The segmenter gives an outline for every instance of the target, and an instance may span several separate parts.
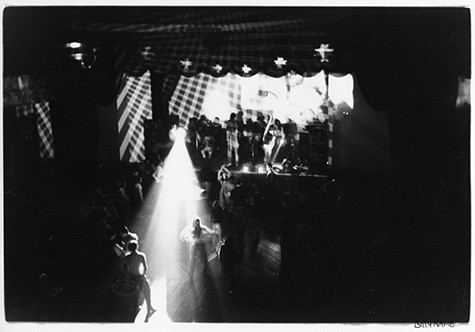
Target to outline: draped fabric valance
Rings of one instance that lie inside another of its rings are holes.
[[[172,73],[190,77],[202,72],[219,78],[231,72],[241,76],[252,76],[260,72],[273,77],[279,77],[291,72],[303,75],[311,76],[323,70],[334,72],[347,73],[351,71],[351,67],[349,63],[342,60],[345,56],[336,43],[331,43],[329,39],[317,33],[302,33],[299,40],[295,40],[295,34],[287,33],[257,33],[253,34],[207,35],[200,34],[182,35],[173,34],[157,35],[148,37],[140,36],[126,41],[120,49],[122,65],[125,71],[130,75],[139,76],[148,70],[158,73]]]
[[[190,77],[200,73],[204,73],[221,78],[230,72],[241,76],[251,76],[260,72],[273,77],[282,76],[290,72],[312,75],[323,70],[347,73],[352,70],[345,60],[349,47],[347,37],[343,38],[332,29],[336,26],[345,27],[344,22],[348,23],[348,8],[331,11],[314,8],[202,8],[170,8],[158,9],[138,18],[130,18],[130,22],[80,22],[76,25],[82,30],[95,35],[102,34],[113,35],[120,42],[116,49],[117,62],[128,75],[141,76],[148,70],[157,73],[172,73]],[[328,50],[317,51],[322,45],[328,45]]]
[[[78,7],[10,8],[6,11],[5,54],[5,68],[11,76],[30,72],[32,68],[39,73],[51,73],[61,77],[74,70],[69,68],[70,62],[60,66],[63,60],[65,43],[77,40],[96,45],[98,59],[89,73],[83,75],[91,78],[89,86],[108,92],[109,84],[102,84],[104,76],[117,84],[123,73],[140,78],[146,71],[162,77],[192,77],[201,73],[223,78],[229,73],[241,76],[255,76],[258,72],[277,78],[293,72],[305,76],[313,76],[324,69],[327,73],[353,74],[357,78],[367,101],[376,109],[386,109],[398,101],[400,93],[418,99],[424,89],[431,95],[427,82],[440,82],[441,86],[446,85],[439,77],[470,77],[470,11],[466,8],[440,8],[276,7]],[[108,101],[117,90],[107,94]],[[18,34],[25,27],[24,34]]]

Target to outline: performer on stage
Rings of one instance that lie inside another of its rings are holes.
[[[267,161],[266,166],[268,162],[273,163],[275,162],[278,153],[282,144],[283,134],[283,129],[281,123],[279,119],[275,119],[269,130],[269,131],[272,135],[272,138],[269,149],[270,149],[270,157]]]
[[[273,149],[275,145],[275,140],[274,131],[276,128],[275,123],[276,119],[274,119],[272,115],[271,115],[269,120],[266,126],[263,136],[263,140],[264,160],[264,164],[266,164],[270,162]]]
[[[226,122],[227,144],[227,149],[228,165],[239,165],[239,158],[238,151],[239,147],[238,136],[238,132],[236,118],[236,114],[231,112],[230,119]],[[233,161],[233,154],[234,156],[234,164]]]
[[[285,138],[287,142],[287,146],[290,146],[290,150],[288,154],[288,157],[293,161],[296,159],[299,146],[299,138],[300,138],[298,129],[297,125],[293,120],[289,118],[287,123],[284,124],[284,130]]]
[[[215,139],[211,135],[207,135],[202,138],[200,147],[201,153],[203,160],[209,160],[212,158],[214,151],[215,143]]]

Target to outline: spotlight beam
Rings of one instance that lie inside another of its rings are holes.
[[[149,267],[147,275],[152,284],[152,301],[163,307],[162,314],[158,313],[158,317],[166,313],[173,317],[175,312],[179,312],[180,308],[172,308],[172,303],[178,304],[176,297],[180,295],[168,290],[169,284],[175,285],[177,279],[181,278],[176,271],[187,271],[189,257],[187,245],[179,240],[180,231],[198,214],[198,200],[200,196],[200,189],[197,184],[195,171],[185,144],[186,131],[178,127],[173,133],[175,140],[169,154],[164,161],[163,170],[164,175],[161,181],[154,184],[150,191],[154,195],[145,199],[143,210],[148,212],[151,216],[142,219],[147,225],[136,225],[143,228],[142,250],[146,253]],[[154,318],[160,322],[170,318]]]

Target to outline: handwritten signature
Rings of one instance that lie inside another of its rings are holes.
[[[414,327],[417,328],[424,328],[443,327],[451,327],[451,328],[455,327],[455,323],[453,322],[415,322]]]

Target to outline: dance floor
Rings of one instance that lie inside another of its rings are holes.
[[[385,187],[365,180],[365,187],[355,182],[352,189],[359,188],[349,207],[324,211],[317,208],[316,213],[306,216],[308,228],[302,229],[290,256],[291,273],[283,279],[280,274],[282,233],[278,220],[282,217],[279,209],[270,207],[251,223],[235,226],[242,231],[237,239],[238,258],[235,268],[236,287],[233,294],[226,293],[220,282],[219,263],[211,260],[207,274],[197,274],[191,284],[188,275],[188,252],[185,244],[181,244],[181,255],[167,263],[164,271],[156,261],[157,254],[145,243],[141,248],[148,257],[153,300],[158,310],[148,324],[168,322],[315,322],[412,322],[421,317],[432,318],[435,311],[443,318],[461,317],[468,294],[465,286],[470,274],[463,267],[469,258],[467,234],[442,221],[429,227],[422,223],[391,224],[391,216],[399,211],[391,211],[390,196]],[[112,264],[104,248],[93,245],[95,233],[83,223],[91,208],[89,187],[80,179],[60,179],[45,175],[5,183],[4,235],[5,309],[7,322],[108,322],[119,321],[112,311],[110,299]],[[154,206],[132,208],[127,221],[129,228],[145,241]],[[143,308],[135,320],[143,321],[145,314]],[[440,216],[450,221],[454,215]],[[338,214],[337,218],[329,218],[329,214]],[[146,199],[154,194],[148,191]],[[204,206],[201,215],[207,215]]]

